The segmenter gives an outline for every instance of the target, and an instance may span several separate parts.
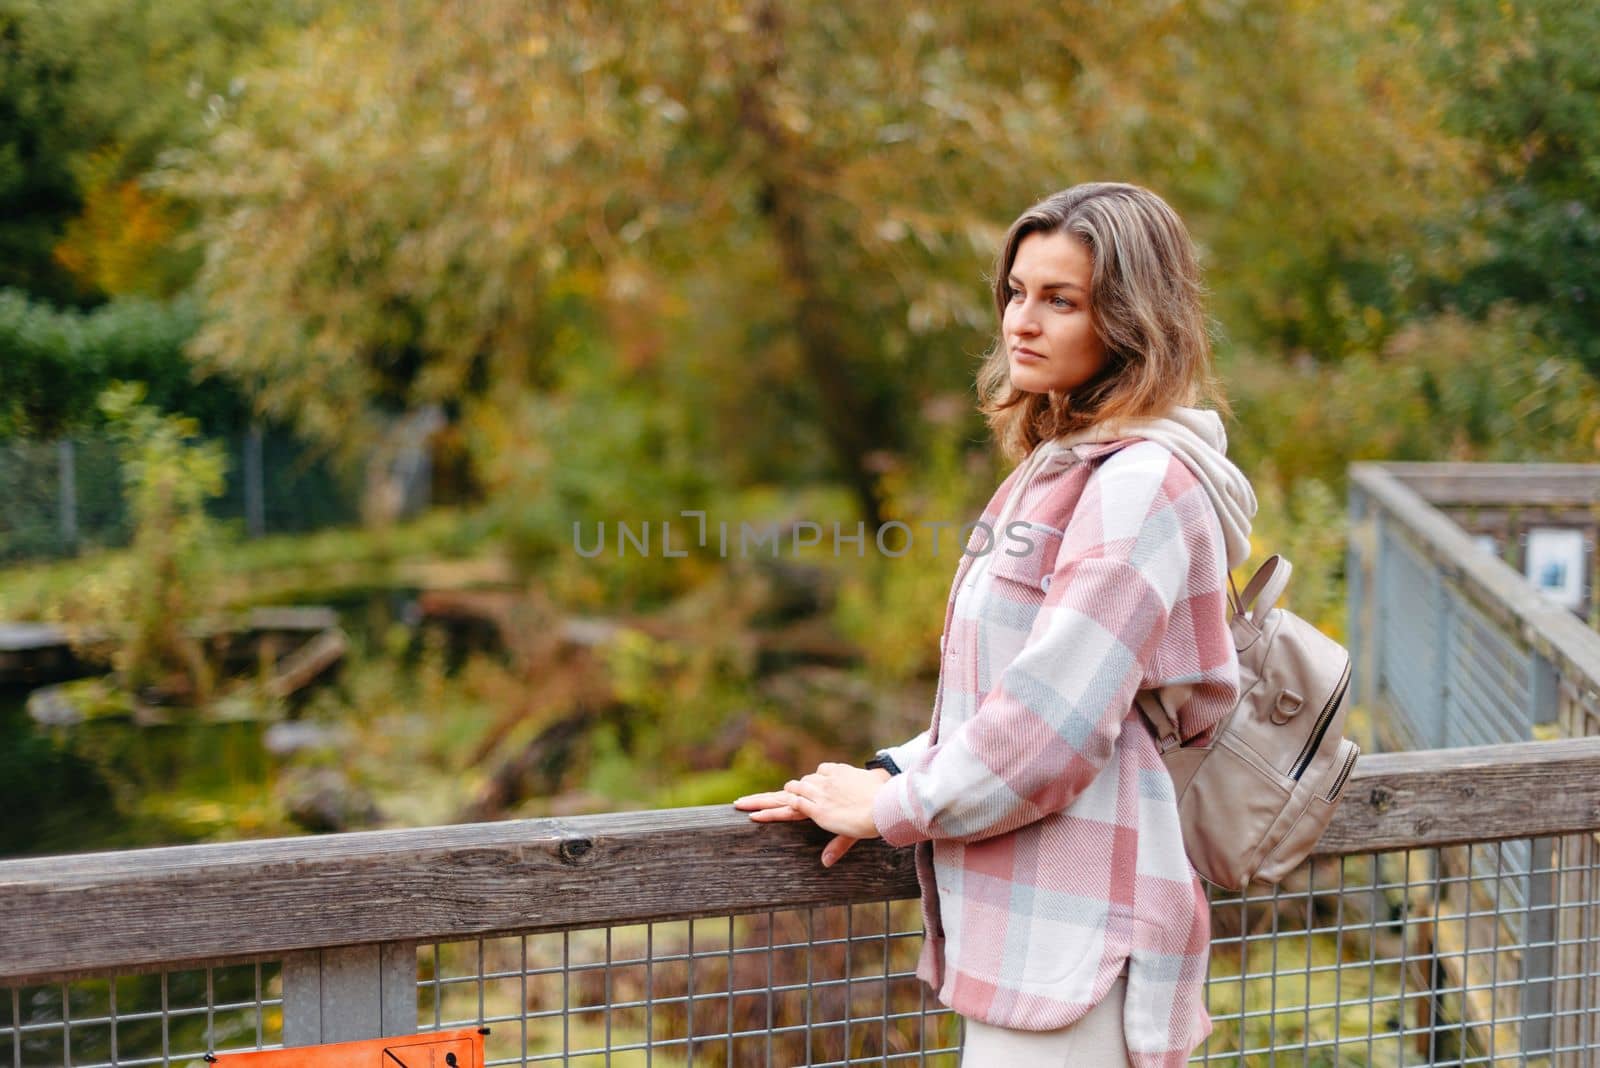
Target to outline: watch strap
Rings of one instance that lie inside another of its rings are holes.
[[[864,767],[868,769],[882,769],[888,771],[891,776],[901,774],[901,770],[891,757],[886,753],[880,752],[865,763]]]

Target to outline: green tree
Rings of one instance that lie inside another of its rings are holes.
[[[1581,359],[1591,372],[1600,377],[1600,66],[1594,59],[1600,36],[1600,10],[1592,5],[1546,0],[1509,4],[1479,0],[1452,0],[1447,4],[1420,4],[1417,17],[1437,46],[1430,52],[1432,76],[1454,88],[1448,117],[1452,126],[1479,145],[1478,163],[1490,186],[1465,215],[1465,229],[1485,244],[1463,270],[1442,277],[1443,294],[1480,316],[1499,301],[1512,301],[1536,310],[1543,334]]]
[[[494,404],[520,389],[552,389],[559,365],[584,353],[571,327],[602,330],[619,374],[653,372],[663,401],[705,414],[713,425],[704,461],[729,478],[832,475],[852,488],[864,514],[878,515],[874,453],[916,445],[918,402],[967,382],[993,320],[982,277],[1006,221],[1031,200],[1080,179],[1133,176],[1170,196],[1210,248],[1227,309],[1249,309],[1258,323],[1316,321],[1293,303],[1331,256],[1398,240],[1458,179],[1449,140],[1428,124],[1424,88],[1399,60],[1405,43],[1381,27],[1388,5],[1265,3],[1038,7],[1015,2],[860,9],[734,1],[654,4],[646,17],[626,2],[416,6],[392,1],[330,13],[249,78],[204,152],[171,186],[206,205],[204,291],[210,314],[193,350],[205,366],[243,380],[270,407],[326,438],[359,444],[386,411],[441,399]],[[1349,129],[1370,131],[1363,153],[1348,152]],[[1395,117],[1373,122],[1375,99],[1391,105]]]
[[[24,287],[36,295],[64,301],[77,295],[71,275],[53,259],[52,251],[63,226],[78,208],[77,188],[70,166],[73,137],[66,91],[71,72],[63,59],[39,53],[32,46],[26,15],[33,6],[25,0],[0,0],[0,287]]]
[[[198,0],[74,0],[0,0],[0,283],[57,302],[82,302],[122,293],[166,296],[186,284],[197,263],[176,238],[192,223],[182,204],[172,203],[142,180],[164,155],[203,142],[227,96],[240,90],[239,73],[251,54],[282,31],[304,24],[322,5],[322,0],[240,0],[219,4]]]
[[[190,413],[212,434],[232,430],[248,420],[249,408],[235,388],[223,381],[195,382],[183,348],[197,328],[198,310],[192,300],[158,301],[134,297],[119,298],[90,311],[59,310],[15,291],[0,290],[0,438],[69,436],[102,426],[105,416],[95,399],[114,380],[136,380],[147,384],[147,402],[164,411]]]

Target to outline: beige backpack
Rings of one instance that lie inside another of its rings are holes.
[[[1240,694],[1236,705],[1214,730],[1209,745],[1182,746],[1173,711],[1189,696],[1184,688],[1139,692],[1137,702],[1153,726],[1175,789],[1187,855],[1199,875],[1219,887],[1241,891],[1251,880],[1276,884],[1307,857],[1330,820],[1360,752],[1359,745],[1343,736],[1351,663],[1347,650],[1296,615],[1276,606],[1292,571],[1289,562],[1276,554],[1264,562],[1240,596],[1230,583],[1231,629],[1239,658]]]

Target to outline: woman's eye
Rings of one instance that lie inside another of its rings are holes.
[[[1006,292],[1009,300],[1016,300],[1021,294],[1020,290],[1013,288],[1008,288]]]
[[[1069,308],[1073,307],[1072,303],[1066,298],[1059,296],[1052,299],[1055,306],[1062,308]]]

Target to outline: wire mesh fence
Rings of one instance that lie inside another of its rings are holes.
[[[1391,718],[1391,727],[1401,743],[1411,748],[1432,748],[1445,745],[1447,729],[1443,698],[1445,649],[1440,643],[1445,601],[1439,575],[1426,557],[1415,549],[1386,515],[1379,522],[1373,609],[1376,633],[1371,664],[1362,668],[1373,673],[1378,691],[1391,696],[1393,705],[1404,712]]]
[[[90,550],[125,546],[132,537],[132,524],[124,489],[124,468],[114,442],[101,437],[68,441],[0,441],[0,563],[59,557]],[[302,532],[358,520],[360,487],[339,473],[328,459],[287,433],[245,432],[218,439],[228,460],[223,493],[207,507],[213,518],[237,523],[247,535]]]
[[[1212,891],[1212,960],[1205,998],[1215,1029],[1190,1060],[1200,1065],[1600,1065],[1600,849],[1591,833],[1315,858],[1278,887],[1241,894]],[[881,902],[505,935],[420,945],[417,950],[416,1020],[420,1032],[482,1025],[489,1065],[684,1066],[919,1064],[958,1066],[961,1024],[913,974],[922,934],[915,901]],[[282,1042],[284,1000],[278,967],[269,962],[11,989],[0,1000],[0,1066],[202,1064],[206,1052],[275,1047]]]
[[[477,1023],[490,1028],[486,1049],[490,1065],[527,1064],[677,1066],[916,1064],[957,1065],[960,1045],[959,1021],[913,973],[921,943],[920,912],[912,900],[721,917],[427,946],[420,952],[420,1028],[443,1029]]]
[[[0,997],[0,1065],[22,1066],[124,1066],[206,1064],[205,1055],[216,1050],[271,1049],[282,1045],[282,998],[278,964],[256,963],[78,980],[69,983],[8,989]]]
[[[1206,1064],[1269,1063],[1349,1065],[1495,1064],[1582,1065],[1600,1063],[1595,962],[1597,905],[1594,837],[1590,835],[1419,849],[1317,861],[1274,892],[1213,897],[1214,936],[1207,994],[1215,1030],[1195,1059]],[[1518,850],[1534,861],[1526,868],[1511,858]]]

